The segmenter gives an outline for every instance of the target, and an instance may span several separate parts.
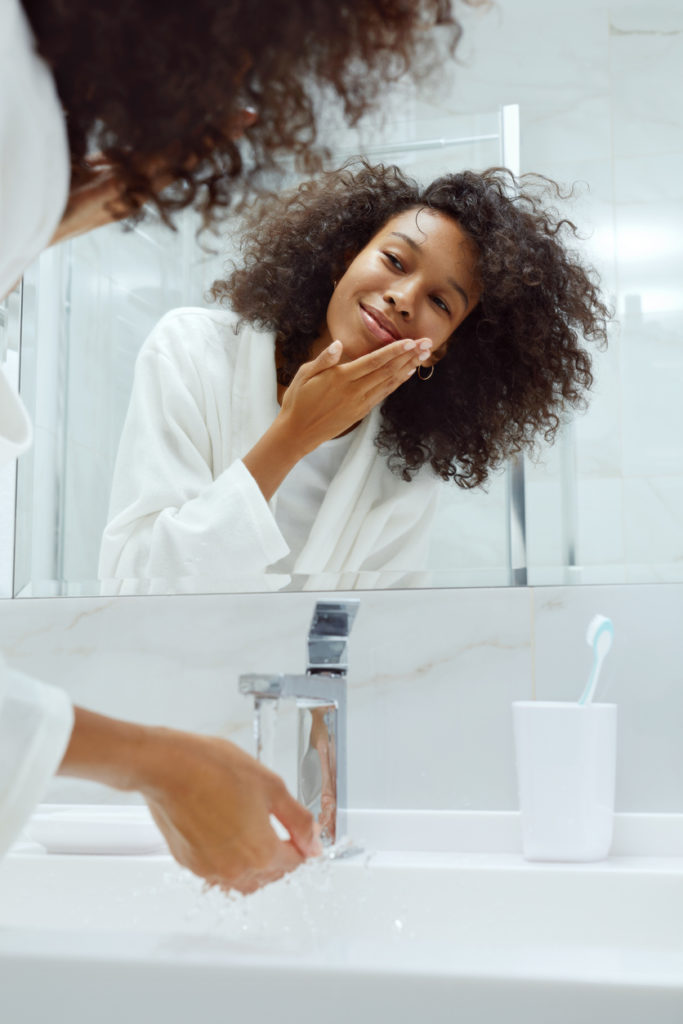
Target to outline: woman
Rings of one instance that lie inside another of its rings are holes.
[[[102,540],[100,576],[185,585],[265,585],[264,572],[271,567],[280,586],[283,573],[342,574],[343,587],[373,582],[377,572],[398,574],[419,568],[424,556],[439,478],[470,488],[482,484],[503,461],[541,437],[550,442],[566,409],[580,404],[593,379],[583,339],[604,343],[607,312],[592,277],[563,240],[574,228],[542,205],[551,183],[527,177],[518,183],[504,170],[448,175],[423,188],[394,168],[362,164],[308,182],[267,210],[253,210],[243,245],[244,265],[213,287],[214,297],[231,302],[232,313],[179,309],[159,322],[141,351],[112,490],[112,516]],[[384,381],[383,361],[403,351],[403,380]],[[341,343],[338,365],[327,364]]]
[[[149,0],[21,0],[1,0],[0,15],[0,299],[9,292],[33,259],[49,244],[123,217],[140,217],[144,203],[152,203],[170,225],[175,211],[191,205],[202,213],[205,227],[219,224],[233,197],[258,184],[261,175],[276,166],[278,153],[294,152],[303,163],[316,160],[318,85],[334,91],[351,122],[363,113],[386,84],[408,66],[419,77],[430,61],[424,23],[450,23],[453,43],[460,33],[448,0],[347,0],[343,3],[199,0],[167,0],[163,5]],[[25,678],[0,662],[0,857],[13,841],[55,770],[142,792],[177,859],[206,879],[247,891],[291,869],[318,848],[311,816],[288,794],[282,782],[232,744],[216,739],[117,721],[71,706],[62,690]],[[30,424],[16,396],[0,372],[0,460],[16,459],[30,443]],[[287,827],[292,841],[282,842],[270,826],[271,812]]]

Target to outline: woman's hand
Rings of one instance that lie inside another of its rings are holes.
[[[302,365],[284,394],[280,413],[270,428],[244,458],[243,462],[258,484],[266,500],[270,499],[290,471],[298,461],[321,444],[349,430],[410,377],[431,352],[432,343],[429,338],[399,340],[347,363],[339,363],[343,352],[341,342],[335,341],[313,360]]]
[[[315,449],[322,443],[344,433],[355,425],[411,376],[419,364],[431,352],[431,340],[425,339],[401,339],[366,355],[345,363],[338,362],[342,352],[341,342],[334,342],[315,359],[302,365],[284,394],[280,417],[287,422],[290,431],[305,454]]]
[[[154,818],[177,861],[204,879],[225,889],[235,888],[244,893],[253,891],[299,866],[307,856],[321,854],[317,827],[311,814],[290,795],[283,781],[239,748],[222,739],[161,730],[157,739],[165,753],[166,766],[157,780],[143,784],[142,791]],[[279,839],[269,821],[272,813],[290,833],[290,840]]]
[[[176,860],[204,879],[223,888],[250,892],[296,868],[307,857],[321,853],[317,827],[311,814],[292,797],[281,780],[238,747],[225,740],[169,729],[148,727],[117,720],[76,708],[74,730],[58,773],[95,780],[122,790],[141,791]],[[291,837],[287,842],[278,838],[269,820],[272,813],[284,825]]]

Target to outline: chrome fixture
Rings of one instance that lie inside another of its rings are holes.
[[[254,698],[255,728],[258,758],[264,759],[263,724],[265,714],[269,714],[281,699],[295,700],[298,711],[297,799],[314,814],[321,827],[321,840],[326,846],[333,843],[344,833],[343,815],[347,805],[346,682],[348,663],[348,639],[359,605],[358,598],[344,601],[320,601],[316,604],[307,640],[307,666],[305,675],[246,674],[239,677],[239,691]]]

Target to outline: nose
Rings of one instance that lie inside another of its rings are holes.
[[[409,281],[404,279],[400,284],[396,284],[385,292],[384,299],[389,305],[393,306],[403,319],[407,320],[410,319],[414,312],[415,302],[415,288]]]

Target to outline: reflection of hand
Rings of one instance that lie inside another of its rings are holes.
[[[411,376],[420,362],[421,343],[431,346],[428,339],[402,339],[385,346],[378,350],[345,363],[339,363],[335,346],[342,344],[337,341],[313,360],[301,366],[284,395],[280,417],[286,423],[294,442],[305,452],[310,452],[326,441],[343,433],[355,425]]]
[[[330,745],[329,736],[325,716],[329,709],[321,707],[311,709],[310,747],[314,750],[319,760],[321,779],[321,791],[320,800],[321,806],[318,822],[322,835],[327,835],[334,842],[336,838],[336,820],[337,802],[336,779],[336,752],[334,745]]]
[[[270,499],[290,471],[300,459],[324,442],[345,432],[362,419],[414,373],[416,368],[426,357],[424,344],[427,352],[432,348],[429,339],[402,339],[387,345],[376,351],[345,363],[339,362],[342,351],[342,344],[336,341],[311,361],[302,365],[284,395],[280,412],[272,425],[243,459],[244,464],[258,484],[266,500]]]
[[[321,853],[313,817],[289,795],[283,781],[229,741],[184,732],[133,725],[76,709],[75,731],[59,772],[89,778],[123,789],[141,791],[176,860],[211,884],[248,893],[296,868],[305,857]],[[272,813],[290,833],[289,841],[280,841],[269,822]]]

